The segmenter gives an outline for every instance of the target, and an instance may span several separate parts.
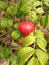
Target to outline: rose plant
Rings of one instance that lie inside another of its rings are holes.
[[[49,65],[49,1],[47,0],[0,0],[0,59],[7,59],[9,63],[9,65]]]

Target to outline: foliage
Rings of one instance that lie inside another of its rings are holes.
[[[9,63],[9,65],[48,65],[49,61],[49,0],[0,0],[0,59],[4,59],[2,58],[8,59]],[[24,22],[22,21],[26,22],[24,21],[29,21],[33,23],[34,23],[35,27],[35,28],[34,32],[29,33],[28,35],[24,35],[19,31],[18,26],[20,22]]]

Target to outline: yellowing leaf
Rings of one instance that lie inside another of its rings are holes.
[[[27,61],[34,53],[34,49],[30,47],[23,47],[23,48],[19,50],[17,54],[19,63],[19,65],[21,65]]]
[[[44,12],[43,8],[41,7],[36,9],[36,13],[38,13],[43,14]]]
[[[35,11],[31,11],[29,14],[29,16],[30,16],[32,21],[37,21],[38,16],[37,15]]]
[[[22,45],[24,46],[28,46],[34,43],[35,41],[35,37],[33,36],[26,36],[22,41]]]
[[[39,62],[37,58],[36,57],[32,57],[28,63],[27,65],[39,65]]]
[[[47,63],[48,57],[47,53],[39,49],[37,49],[35,50],[36,56],[37,56],[39,61],[40,61],[41,65],[45,65]]]
[[[33,7],[36,7],[41,5],[41,2],[40,1],[36,1],[35,3],[34,1]]]
[[[36,30],[36,37],[44,38],[44,33],[40,30]]]
[[[37,45],[43,50],[46,51],[47,41],[43,38],[37,38],[36,41]]]

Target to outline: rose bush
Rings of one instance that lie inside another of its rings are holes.
[[[0,60],[4,60],[3,59],[7,60],[8,64],[9,65],[49,65],[49,0],[0,0]]]

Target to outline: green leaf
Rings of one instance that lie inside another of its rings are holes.
[[[36,37],[44,38],[44,33],[40,30],[36,30],[36,34],[35,32]]]
[[[5,57],[7,57],[11,54],[10,51],[9,47],[5,46],[3,48]]]
[[[44,0],[45,2],[49,2],[49,0]]]
[[[46,14],[46,15],[38,17],[38,21],[39,21],[41,25],[48,28],[49,24],[49,20],[48,22],[49,18],[48,14]]]
[[[4,58],[8,57],[11,53],[10,54],[10,49],[6,46],[1,46],[0,44],[0,58]]]
[[[39,62],[37,58],[36,57],[32,57],[28,63],[27,65],[39,65]]]
[[[11,34],[12,38],[17,39],[18,39],[21,34],[19,30],[14,30]]]
[[[29,15],[30,10],[31,12],[31,7],[27,5],[23,5],[20,9],[21,12],[25,15]]]
[[[8,4],[2,1],[0,1],[0,9],[1,7],[4,11],[6,9],[8,5],[6,5]]]
[[[13,26],[13,20],[10,18],[8,18],[7,21],[8,22],[8,26]]]
[[[23,48],[19,50],[17,54],[19,63],[19,65],[21,65],[27,61],[34,53],[34,49],[30,47],[23,47]]]
[[[46,38],[47,43],[49,43],[49,35],[47,35]]]
[[[23,39],[22,40],[22,45],[24,46],[28,46],[34,43],[35,41],[35,37],[33,36],[29,36],[31,35],[27,36]]]
[[[0,59],[3,58],[4,58],[4,51],[2,46],[0,44]]]
[[[47,41],[43,38],[39,38],[39,36],[36,40],[37,45],[43,50],[46,51]]]
[[[45,65],[47,63],[48,57],[47,53],[39,49],[36,49],[35,51],[36,57],[37,55],[39,62],[40,60],[41,65]]]
[[[19,23],[15,23],[17,24],[14,24],[14,28],[17,29],[18,29],[18,27]]]
[[[16,6],[12,6],[8,7],[6,11],[7,13],[7,15],[12,16],[16,14],[17,12],[17,4]]]
[[[33,7],[36,7],[41,5],[41,2],[40,1],[36,1],[35,3],[34,1]]]
[[[46,28],[49,28],[49,15],[47,15],[47,19],[46,20],[47,24]]]
[[[44,15],[43,17],[42,15],[41,21],[40,23],[42,23],[40,24],[46,27],[48,23],[48,15]]]
[[[49,52],[48,54],[48,60],[49,58]]]
[[[1,21],[1,27],[4,28],[13,26],[13,22],[12,18],[7,18],[3,17]]]
[[[20,0],[21,4],[21,6],[26,5],[24,4],[29,4],[29,6],[32,2],[32,4],[37,1],[39,0]]]
[[[12,55],[11,54],[8,58],[9,62],[9,65],[18,65],[16,56]]]
[[[4,28],[8,27],[7,20],[7,18],[2,18],[1,23],[1,27]]]
[[[35,11],[31,11],[29,14],[30,20],[34,22],[37,21],[38,17]]]
[[[20,0],[21,6],[25,5],[26,3],[27,5],[27,0]]]
[[[49,6],[49,3],[48,2],[44,2],[45,5],[48,6]]]
[[[9,61],[12,62],[15,60],[16,60],[16,56],[12,55],[11,54],[8,58]]]
[[[43,3],[47,6],[49,6],[49,0],[44,0],[44,2]]]
[[[36,9],[36,13],[43,14],[44,12],[43,8],[41,7],[40,7]]]

